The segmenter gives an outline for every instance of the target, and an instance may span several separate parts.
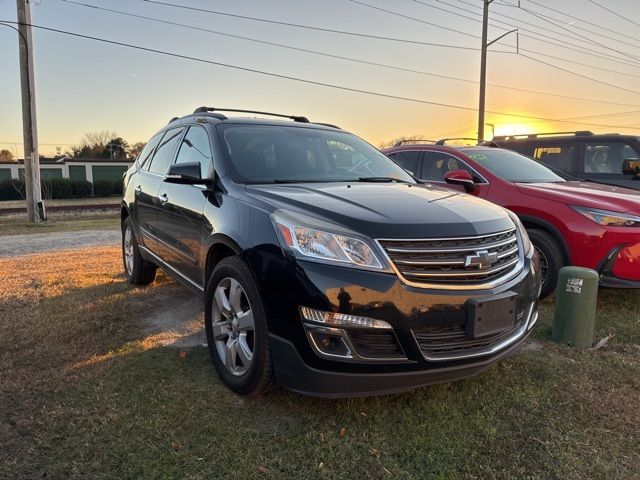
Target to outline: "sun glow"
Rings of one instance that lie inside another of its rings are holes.
[[[511,135],[523,135],[535,133],[545,132],[549,130],[548,125],[540,123],[508,123],[500,124],[496,123],[494,129],[495,127],[494,136]]]

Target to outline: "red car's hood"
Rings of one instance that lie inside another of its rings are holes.
[[[587,182],[572,181],[570,182],[548,183],[518,183],[517,188],[524,194],[568,204],[595,208],[619,212],[627,212],[640,213],[640,191],[626,188]]]

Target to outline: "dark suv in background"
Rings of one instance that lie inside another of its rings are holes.
[[[609,134],[594,134],[588,131],[504,136],[495,136],[491,141],[500,147],[513,150],[535,159],[553,168],[576,178],[632,188],[640,190],[640,137],[631,135]]]
[[[396,392],[431,383],[455,380],[477,373],[512,352],[525,338],[536,321],[541,267],[519,218],[502,208],[475,197],[421,184],[368,143],[338,128],[294,116],[285,121],[250,118],[228,118],[217,109],[201,107],[186,117],[174,119],[150,140],[125,176],[122,207],[123,257],[126,276],[133,285],[152,283],[158,266],[204,298],[206,334],[211,358],[222,381],[237,393],[250,394],[264,393],[277,382],[298,392],[326,396],[345,396]]]

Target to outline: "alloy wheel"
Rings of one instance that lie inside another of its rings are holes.
[[[124,233],[124,245],[123,249],[126,272],[131,277],[133,271],[134,257],[134,253],[133,238],[132,231],[130,226],[126,226]]]
[[[549,264],[548,266],[548,260],[546,256],[539,247],[538,247],[534,245],[534,248],[538,255],[540,260],[541,273],[542,283],[543,284],[547,281]]]
[[[232,278],[226,277],[219,282],[215,289],[212,308],[212,330],[217,353],[225,368],[234,375],[241,376],[247,372],[251,365],[255,346],[254,341],[255,329],[253,313],[246,294],[239,282]]]

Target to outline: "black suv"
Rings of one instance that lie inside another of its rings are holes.
[[[522,342],[536,321],[540,284],[539,263],[525,231],[516,216],[499,207],[471,196],[421,184],[368,143],[336,127],[293,116],[284,121],[255,118],[230,118],[218,112],[238,111],[200,107],[191,115],[173,120],[150,140],[125,176],[122,207],[123,259],[128,280],[135,285],[151,283],[159,266],[204,299],[206,332],[211,359],[224,384],[242,394],[261,394],[277,383],[299,392],[324,396],[347,396],[396,392],[427,384],[458,379],[474,374],[512,352]]]
[[[576,178],[636,189],[640,189],[640,137],[628,135],[610,134],[594,134],[588,131],[504,136],[493,137],[492,142],[503,148],[511,149],[535,159],[553,168]]]

